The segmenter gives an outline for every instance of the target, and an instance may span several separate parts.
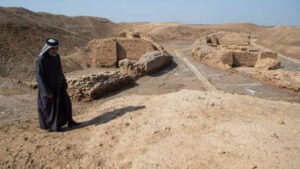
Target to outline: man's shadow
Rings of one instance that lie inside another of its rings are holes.
[[[122,116],[127,113],[142,109],[146,108],[144,107],[146,106],[128,106],[123,108],[112,110],[114,111],[107,112],[92,119],[84,122],[82,122],[82,124],[77,127],[67,128],[69,127],[64,128],[63,131],[68,131],[83,128],[92,125],[98,125],[106,123],[118,117]]]

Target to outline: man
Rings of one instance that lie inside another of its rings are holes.
[[[52,38],[48,38],[37,60],[36,67],[36,78],[38,85],[38,108],[39,122],[40,128],[51,131],[61,131],[61,127],[68,124],[68,127],[72,127],[80,125],[76,122],[72,119],[72,107],[70,98],[67,92],[67,83],[62,69],[60,57],[58,53],[59,49],[59,44],[58,40]]]

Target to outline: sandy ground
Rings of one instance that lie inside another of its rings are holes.
[[[0,126],[1,145],[0,152],[1,168],[107,168],[290,168],[299,168],[300,164],[300,125],[300,108],[300,104],[275,101],[269,101],[248,96],[243,96],[220,92],[206,92],[191,90],[182,90],[177,92],[160,95],[137,95],[125,96],[111,100],[103,104],[99,104],[87,109],[84,114],[76,116],[76,120],[84,121],[83,127],[61,133],[50,133],[37,129],[37,120],[17,121]]]
[[[196,168],[240,168],[244,169],[267,168],[277,168],[298,169],[300,165],[300,113],[299,97],[276,88],[258,87],[259,94],[253,95],[244,91],[244,86],[237,86],[231,85],[238,79],[235,74],[227,74],[214,81],[213,77],[224,74],[219,70],[212,70],[197,63],[192,64],[220,91],[210,91],[195,74],[179,57],[175,57],[175,63],[169,67],[155,74],[141,78],[134,85],[96,101],[90,102],[73,102],[74,118],[84,124],[77,128],[71,129],[65,128],[65,132],[57,133],[47,132],[39,129],[35,103],[36,91],[21,86],[2,78],[0,85],[0,168],[142,168]],[[166,47],[172,55],[176,49],[181,49],[191,42],[171,42]],[[70,73],[72,75],[90,73],[98,70],[93,69]],[[240,82],[242,84],[249,84],[249,78],[242,77],[248,79]]]

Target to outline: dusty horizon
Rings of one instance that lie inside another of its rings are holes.
[[[226,1],[220,0],[215,0],[206,2],[193,0],[186,2],[178,0],[172,1],[168,0],[164,1],[137,1],[139,0],[122,1],[118,0],[114,1],[97,1],[93,0],[85,1],[73,1],[71,6],[67,0],[59,1],[60,3],[31,1],[23,1],[5,0],[0,2],[0,6],[11,7],[22,7],[37,12],[48,12],[54,14],[60,14],[68,16],[83,16],[104,17],[116,22],[178,22],[190,24],[211,24],[234,23],[253,23],[258,25],[271,26],[281,25],[290,26],[300,26],[300,2],[294,0],[280,1],[282,0],[264,1],[253,0],[255,1],[237,0]]]

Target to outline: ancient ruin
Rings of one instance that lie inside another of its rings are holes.
[[[87,101],[97,99],[108,93],[116,91],[133,82],[141,76],[152,73],[170,64],[172,60],[172,58],[164,49],[161,45],[157,43],[148,35],[137,32],[120,32],[120,38],[113,38],[101,40],[93,40],[87,44],[88,51],[84,53],[89,55],[92,60],[92,66],[97,67],[115,67],[115,70],[108,72],[93,74],[89,74],[81,76],[68,77],[69,92],[72,99],[79,101],[83,100]]]
[[[91,51],[92,62],[93,66],[98,67],[119,67],[118,62],[123,59],[127,59],[135,61],[139,60],[140,57],[148,52],[157,51],[161,52],[163,54],[167,54],[163,47],[152,39],[151,37],[145,34],[138,32],[121,32],[118,38],[112,38],[100,40],[93,40],[89,42],[87,48],[90,53]]]
[[[144,54],[138,61],[133,60],[125,59],[124,59],[119,62],[119,65],[123,74],[128,74],[135,78],[137,78],[146,74],[149,74],[154,72],[170,64],[172,60],[172,57],[168,55],[162,54],[162,53],[158,51],[155,51]]]
[[[279,70],[271,70],[271,71],[260,69],[261,70],[257,70],[257,76],[263,80],[264,80],[280,88],[285,88],[293,91],[296,92],[300,95],[300,72],[295,72],[283,70],[277,69]]]
[[[278,54],[274,52],[255,48],[251,43],[251,36],[246,33],[224,32],[219,32],[197,40],[194,45],[192,56],[197,60],[202,62],[208,65],[216,67],[223,69],[230,69],[238,67],[254,67],[250,74],[271,84],[280,88],[285,88],[296,92],[300,94],[300,77],[298,72],[293,72],[285,70],[281,70],[281,63],[277,60]],[[248,71],[243,73],[249,73],[249,69]]]
[[[223,32],[217,32],[219,33],[212,34],[206,37],[198,39],[194,44],[193,52],[192,55],[195,59],[212,66],[216,66],[220,68],[227,69],[235,67],[254,67],[258,61],[266,58],[273,59],[277,59],[277,53],[273,52],[268,52],[257,49],[251,45],[251,36],[245,33]]]
[[[73,100],[80,101],[89,101],[100,98],[101,97],[108,93],[116,91],[121,89],[133,82],[134,82],[134,80],[131,76],[122,74],[118,71],[114,72],[109,72],[90,74],[78,76],[70,77],[67,78],[68,88],[68,92],[70,96]]]

